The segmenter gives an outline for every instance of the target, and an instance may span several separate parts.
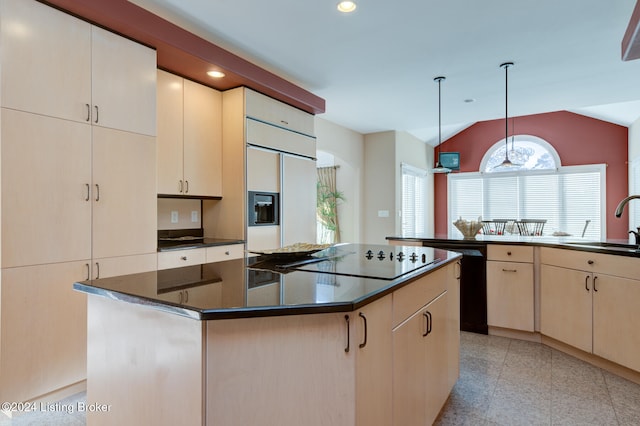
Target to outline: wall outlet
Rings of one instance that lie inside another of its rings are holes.
[[[191,210],[191,222],[196,223],[199,221],[198,216],[198,212],[197,210],[193,210],[192,212]]]
[[[385,218],[389,217],[389,211],[387,210],[379,210],[378,213],[378,217]]]
[[[179,215],[178,211],[171,211],[171,223],[178,223],[179,221]]]

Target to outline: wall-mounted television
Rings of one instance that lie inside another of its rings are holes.
[[[460,170],[460,152],[439,152],[439,161],[442,166],[449,169],[454,170]]]

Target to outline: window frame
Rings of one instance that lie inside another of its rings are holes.
[[[507,139],[507,144],[511,143],[512,139],[516,145],[519,142],[530,142],[538,144],[548,151],[555,163],[555,169],[558,169],[562,167],[560,156],[555,149],[550,143],[539,137],[525,134],[520,134],[508,137]],[[493,144],[485,153],[480,163],[479,169],[480,173],[511,173],[507,171],[486,172],[487,164],[494,154],[505,145],[505,138],[502,138],[501,140]],[[543,169],[547,171],[553,169]],[[529,170],[527,169],[517,169],[520,170]]]

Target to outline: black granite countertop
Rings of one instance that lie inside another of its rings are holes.
[[[529,245],[550,247],[592,252],[633,257],[640,257],[640,250],[638,246],[631,244],[626,240],[617,240],[613,239],[604,241],[594,241],[576,237],[566,236],[559,237],[549,236],[521,236],[517,235],[491,236],[478,235],[475,239],[449,238],[403,237],[390,236],[385,239],[392,241],[419,242],[428,244],[431,246],[446,246],[452,249],[458,246],[462,247],[483,246],[490,244],[519,245]]]
[[[325,260],[307,263],[297,266],[291,259],[267,260],[263,257],[250,257],[206,264],[74,283],[75,290],[116,300],[150,307],[199,320],[205,320],[334,312],[349,312],[374,301],[418,278],[461,257],[455,252],[426,247],[405,247],[346,244],[315,254]],[[416,253],[420,268],[414,269],[406,262],[400,262],[388,253],[395,250],[396,254],[402,251],[407,254]],[[376,255],[369,259],[365,259],[365,250],[371,249]],[[378,259],[378,250],[384,250],[387,256],[383,259]]]

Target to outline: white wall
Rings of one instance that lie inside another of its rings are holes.
[[[362,219],[364,161],[363,146],[364,136],[361,134],[323,119],[316,117],[315,130],[317,141],[317,150],[331,154],[333,158],[333,165],[339,166],[336,172],[337,190],[342,192],[346,200],[338,205],[338,218],[341,231],[341,238],[342,242],[358,243],[363,241],[362,234],[363,230]]]

